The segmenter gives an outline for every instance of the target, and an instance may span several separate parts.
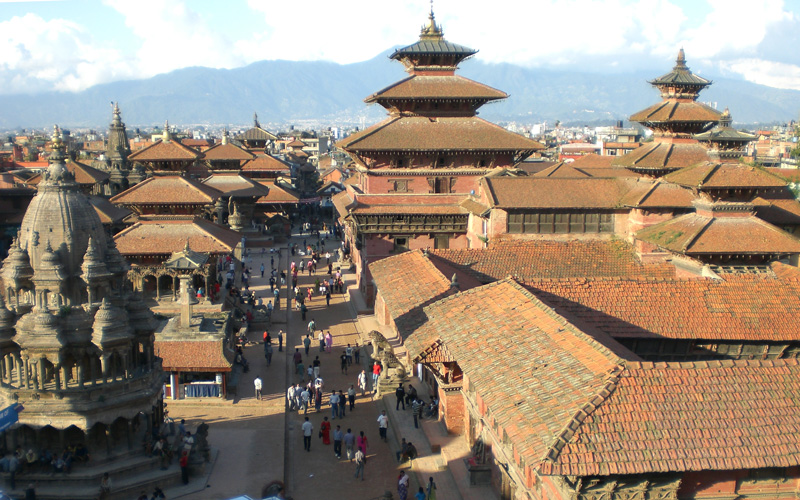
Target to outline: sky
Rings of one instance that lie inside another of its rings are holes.
[[[428,0],[304,0],[300,2],[268,0],[88,0],[16,1],[0,0],[0,94],[33,93],[48,91],[79,91],[94,85],[114,81],[146,78],[185,67],[237,68],[263,59],[326,60],[346,64],[368,60],[395,46],[414,44],[432,6]],[[681,46],[694,73],[722,75],[780,88],[800,89],[800,0],[492,0],[434,0],[433,9],[447,40],[480,50],[475,57],[486,62],[508,62],[535,68],[608,72],[654,71],[654,77],[669,70]]]

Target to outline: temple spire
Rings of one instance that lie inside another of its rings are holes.
[[[170,132],[169,130],[169,126],[168,119],[165,123],[163,134],[163,141],[166,142],[170,142],[171,138]]]
[[[258,119],[257,112],[254,112],[254,127],[256,128],[260,128],[260,125]]]
[[[420,38],[421,40],[438,39],[442,39],[444,35],[441,27],[436,24],[435,17],[433,9],[433,1],[431,0],[430,4],[431,4],[429,16],[429,21],[427,25],[421,28]]]

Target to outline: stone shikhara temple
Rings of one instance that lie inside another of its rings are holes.
[[[17,402],[24,406],[17,425],[5,432],[5,450],[14,450],[18,445],[27,450],[60,452],[68,445],[85,444],[95,461],[138,449],[142,440],[162,417],[161,391],[163,380],[160,360],[154,356],[154,320],[150,311],[132,290],[126,278],[128,266],[105,231],[98,215],[65,166],[64,148],[57,127],[50,164],[24,217],[19,234],[2,266],[2,294],[0,298],[0,350],[2,356],[0,394],[3,408]]]

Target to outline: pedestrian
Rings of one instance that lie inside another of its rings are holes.
[[[433,477],[429,477],[429,482],[428,482],[426,490],[427,494],[427,500],[436,500],[436,488],[437,490],[436,484],[434,481]]]
[[[354,348],[354,360],[357,365],[360,364],[360,356],[361,350],[359,345],[357,341]]]
[[[368,448],[368,444],[367,437],[365,436],[363,431],[360,431],[359,435],[356,439],[356,445],[358,449],[362,451],[366,456],[366,453]]]
[[[262,390],[262,379],[258,376],[254,379],[255,397],[258,400],[262,399],[261,398]]]
[[[355,444],[356,439],[350,428],[348,428],[346,433],[343,439],[348,460],[352,460],[354,456]]]
[[[417,391],[410,383],[406,392],[406,403],[410,405],[417,399]]]
[[[296,370],[302,382],[303,378],[304,380],[305,373],[305,369],[304,365],[301,360],[296,366]]]
[[[265,344],[265,355],[267,368],[271,365],[271,361],[273,353],[273,348],[271,344],[272,343],[269,343]]]
[[[304,321],[305,321],[306,317],[307,310],[308,310],[307,306],[303,303],[301,303],[300,308],[301,316],[301,320]]]
[[[316,356],[315,359],[312,364],[313,364],[313,375],[315,379],[319,377],[321,361],[320,362],[319,356]]]
[[[310,422],[308,417],[306,416],[303,425],[302,423],[303,437],[304,447],[305,451],[310,452],[312,431],[313,431],[313,424]]]
[[[309,334],[313,335],[316,329],[316,324],[314,319],[312,318],[309,322],[307,326],[307,331],[308,329]]]
[[[36,494],[35,487],[34,483],[29,483],[25,491],[25,500],[36,500]]]
[[[330,330],[328,330],[325,337],[326,350],[328,353],[332,353],[333,338],[331,334]]]
[[[322,440],[324,445],[330,445],[331,443],[330,435],[331,425],[327,417],[324,417],[320,427],[320,431],[319,436]]]
[[[360,449],[358,449],[355,454],[356,469],[354,477],[357,478],[361,475],[361,480],[364,481],[364,472],[366,460],[366,456],[364,452]]]
[[[109,497],[112,489],[112,481],[110,477],[108,472],[103,474],[100,482],[99,493],[99,499],[104,500]],[[188,483],[188,474],[187,478],[184,484]],[[183,477],[183,471],[182,474]]]
[[[339,397],[335,390],[333,390],[330,397],[330,403],[332,415],[332,419],[336,419],[338,415],[339,405]]]
[[[362,397],[365,396],[366,390],[366,377],[365,370],[362,369],[361,373],[358,376],[357,381],[358,385],[361,390],[362,394]]]
[[[396,398],[396,410],[399,410],[401,403],[405,411],[405,404],[404,400],[405,396],[405,391],[402,382],[397,387],[395,392]]]
[[[309,388],[305,387],[301,394],[301,405],[305,414],[303,415],[307,414],[308,409],[310,405],[310,401],[311,395]]]
[[[260,266],[261,278],[265,277],[264,276],[265,267],[263,263],[262,262]]]
[[[398,479],[398,493],[400,500],[407,500],[409,481],[409,476],[405,474],[405,470],[401,470]]]
[[[341,459],[343,435],[344,436],[339,425],[337,425],[335,431],[334,429],[333,435],[334,453],[337,459]]]
[[[339,414],[340,418],[344,418],[345,414],[346,404],[347,402],[344,394],[342,390],[339,390]]]
[[[420,399],[415,399],[412,403],[412,410],[415,428],[419,428],[418,423],[422,418],[422,410],[425,406],[423,401]]]
[[[419,487],[418,491],[415,495],[415,500],[426,500],[426,495],[423,487]]]
[[[296,348],[296,350],[294,354],[293,355],[293,360],[295,364],[296,365],[302,361],[302,356],[300,352],[299,353],[299,348]]]
[[[188,452],[184,450],[179,461],[179,467],[180,465],[182,483],[185,485],[189,483],[188,472],[188,464],[189,456]]]
[[[346,353],[343,352],[340,357],[340,367],[341,373],[346,374],[347,374],[347,369],[348,367],[347,362],[347,358]]]
[[[379,378],[382,368],[380,362],[376,360],[373,366],[372,375],[372,391],[377,393],[378,383]]]
[[[331,294],[330,289],[326,287],[325,296],[326,302],[326,306],[330,306]]]
[[[383,409],[377,420],[379,427],[379,434],[381,439],[387,442],[388,417],[386,415],[386,411]]]
[[[354,410],[355,402],[356,391],[353,384],[350,384],[350,386],[348,390],[348,399],[351,413]]]
[[[303,341],[304,346],[305,350],[305,353],[308,357],[311,343],[310,335],[307,334]]]
[[[287,390],[287,398],[288,410],[291,411],[295,409],[296,389],[296,385],[291,385]]]
[[[353,354],[353,350],[350,344],[348,343],[345,349],[345,353],[347,361],[348,366],[352,364],[353,360],[352,356]]]
[[[284,350],[282,349],[283,343],[284,332],[283,330],[279,330],[278,336],[277,336],[279,344],[279,352],[281,352]]]
[[[314,390],[315,410],[316,412],[320,412],[321,410],[322,396],[322,392],[321,388]]]
[[[321,353],[325,351],[325,335],[324,335],[322,330],[320,330],[318,334],[319,350],[320,354]]]

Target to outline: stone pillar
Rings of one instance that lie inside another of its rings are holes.
[[[177,276],[173,276],[173,301],[178,301],[179,297],[178,292],[179,284],[179,280]]]
[[[55,390],[61,390],[61,384],[62,378],[61,373],[62,367],[65,371],[66,368],[59,364],[54,366],[54,376]],[[66,389],[66,384],[67,378],[65,373],[63,379],[65,387]]]
[[[109,355],[104,352],[100,358],[101,363],[102,381],[103,385],[107,382],[108,372],[109,371],[108,362]]]
[[[206,302],[211,302],[210,297],[209,279],[209,275],[205,273],[204,277],[205,291],[205,296]]]
[[[12,383],[13,377],[13,363],[12,355],[8,355],[4,357],[5,365],[5,374],[4,374],[7,378],[7,383]]]
[[[44,360],[44,358],[40,358],[38,361],[38,366],[39,386],[41,389],[45,389],[46,374],[46,370]]]
[[[125,379],[129,379],[130,377],[131,372],[130,367],[130,360],[127,352],[123,352],[122,356],[123,366],[123,374]]]
[[[26,368],[26,364],[27,360],[23,361],[24,360],[18,354],[16,358],[17,363],[19,378],[19,383],[20,387],[28,388],[27,372]]]
[[[76,362],[76,374],[79,388],[82,389],[84,388],[85,375],[84,372],[84,365],[86,361],[86,357],[82,357],[81,359]]]
[[[191,286],[191,276],[185,275],[180,277],[180,297],[179,302],[181,306],[180,325],[182,328],[186,328],[190,327],[193,313],[193,305],[199,302],[196,297]]]

